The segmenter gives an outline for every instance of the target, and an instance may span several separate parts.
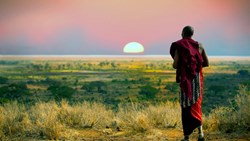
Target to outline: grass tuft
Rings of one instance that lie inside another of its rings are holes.
[[[215,109],[205,118],[204,125],[207,130],[212,131],[222,131],[228,133],[230,133],[238,131],[249,131],[250,129],[250,112],[249,114],[250,108],[250,93],[245,86],[240,86],[239,93],[235,98],[234,101],[234,105],[233,103],[231,107],[219,107]]]
[[[29,138],[54,140],[67,139],[66,135],[70,137],[72,133],[71,131],[89,128],[99,131],[108,130],[110,134],[119,130],[134,133],[143,133],[158,128],[176,128],[181,129],[181,112],[179,103],[169,102],[146,106],[138,103],[130,103],[127,105],[120,105],[117,112],[111,110],[104,105],[105,104],[87,102],[71,104],[64,100],[59,103],[52,101],[46,103],[44,102],[39,102],[34,105],[25,107],[25,105],[14,102],[4,104],[0,106],[0,140],[10,140],[14,137],[24,139]],[[240,131],[250,131],[250,94],[246,87],[241,86],[239,90],[239,94],[235,97],[231,107],[219,107],[213,110],[209,115],[204,117],[204,129],[208,131],[220,131],[230,133]]]

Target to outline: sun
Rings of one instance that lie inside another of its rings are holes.
[[[124,46],[123,51],[125,53],[143,53],[144,52],[144,48],[143,45],[137,42],[132,42],[128,43]]]

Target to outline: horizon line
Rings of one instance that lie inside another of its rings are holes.
[[[62,55],[64,54],[56,55],[49,54],[41,55],[36,54],[32,55],[31,54],[27,55],[19,55],[21,54],[15,55],[10,55],[0,54],[0,57],[16,57],[14,56],[21,57],[47,57],[45,56],[52,57],[67,57],[65,58],[72,57],[86,57],[84,56],[89,57],[161,57],[168,58],[172,56],[168,55],[153,55],[137,54],[131,54],[115,55],[66,55],[68,54]],[[216,57],[223,58],[229,58],[227,57],[236,58],[249,58],[250,56],[250,55],[208,55],[209,58],[218,58]]]

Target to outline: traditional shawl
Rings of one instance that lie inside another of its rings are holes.
[[[179,56],[179,58],[177,66],[176,75],[176,80],[179,84],[180,82],[181,91],[181,95],[180,99],[182,108],[182,123],[183,127],[184,135],[190,135],[193,131],[195,128],[199,127],[202,123],[202,111],[201,106],[203,91],[203,83],[202,64],[203,60],[201,55],[199,51],[199,46],[198,42],[195,41],[190,38],[184,38],[180,40],[173,43],[172,44],[170,48],[170,53],[172,57],[173,58],[174,58],[175,52],[177,49]]]
[[[174,42],[173,42],[170,48],[170,53],[173,59],[174,57],[176,49],[177,50],[179,54],[179,59],[176,72],[176,80],[179,84],[180,81],[180,85],[181,89],[187,97],[188,97],[191,101],[193,96],[192,93],[192,81],[196,76],[196,75],[201,69],[203,60],[201,55],[199,51],[199,43],[190,38],[184,38],[178,41]]]

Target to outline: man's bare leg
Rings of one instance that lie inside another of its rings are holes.
[[[198,141],[204,141],[204,135],[202,127],[202,125],[198,127],[198,135],[199,133],[198,137]]]

